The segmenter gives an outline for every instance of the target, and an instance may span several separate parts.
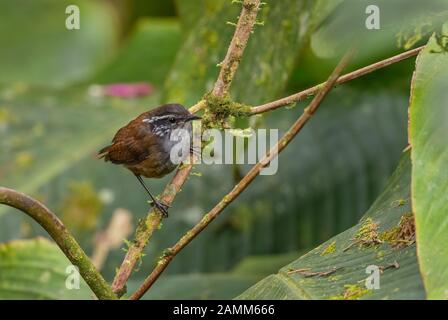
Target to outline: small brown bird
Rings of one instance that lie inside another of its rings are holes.
[[[154,206],[163,213],[164,218],[168,216],[168,206],[154,197],[144,182],[142,177],[153,178],[160,178],[173,171],[180,162],[171,160],[171,151],[174,146],[179,144],[179,139],[189,144],[186,146],[182,146],[184,150],[189,150],[181,155],[181,161],[185,159],[192,150],[191,146],[192,130],[191,120],[199,119],[201,118],[192,114],[180,104],[165,104],[140,115],[118,130],[113,139],[110,145],[105,147],[99,151],[98,157],[116,164],[123,165],[133,173],[149,195]],[[189,135],[189,139],[181,139],[179,132],[186,133]]]

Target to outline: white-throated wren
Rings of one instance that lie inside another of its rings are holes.
[[[123,165],[135,175],[150,197],[154,206],[162,213],[165,218],[168,214],[168,206],[155,198],[151,193],[141,177],[154,178],[160,178],[171,172],[177,167],[178,163],[173,163],[171,157],[171,150],[179,142],[172,139],[172,134],[174,130],[179,129],[188,133],[190,138],[188,141],[192,141],[192,125],[190,121],[201,118],[192,114],[181,105],[177,104],[167,104],[158,107],[147,112],[143,113],[118,130],[113,139],[111,144],[100,150],[98,156],[115,164]],[[181,156],[184,158],[188,157],[189,152]],[[188,150],[192,150],[190,144]]]

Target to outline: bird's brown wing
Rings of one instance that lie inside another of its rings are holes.
[[[144,113],[137,118],[133,120],[126,126],[118,130],[112,141],[112,144],[100,150],[98,154],[99,158],[102,158],[115,164],[123,164],[130,165],[139,163],[147,158],[150,153],[150,144],[149,135],[142,129],[138,130],[137,128],[142,128],[140,123],[144,117]]]

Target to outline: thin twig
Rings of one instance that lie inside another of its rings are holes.
[[[11,189],[0,187],[0,203],[13,207],[25,213],[41,225],[52,238],[67,257],[73,264],[79,268],[79,273],[99,299],[117,299],[111,288],[101,275],[97,270],[89,258],[82,249],[57,216],[42,204],[36,200],[22,193]]]
[[[384,266],[380,266],[379,268],[381,272],[383,272],[388,269],[399,269],[400,267],[399,263],[395,260],[394,261],[394,262],[390,264]]]
[[[335,83],[337,85],[347,82],[360,77],[398,62],[417,55],[425,47],[423,46],[402,53],[359,69],[339,77]],[[281,99],[251,108],[251,115],[259,114],[262,113],[295,103],[306,97],[316,94],[325,83],[323,83]]]
[[[202,100],[200,101],[191,107],[189,108],[189,112],[194,114],[195,113],[196,113],[202,109],[206,106],[206,101],[204,100]]]
[[[318,276],[319,277],[326,277],[344,268],[341,267],[334,267],[326,271],[313,271],[309,268],[296,269],[290,270],[286,274],[291,274],[298,273],[306,278]]]
[[[342,59],[331,75],[328,80],[299,118],[287,132],[267,154],[255,165],[251,169],[235,187],[209,212],[173,246],[166,253],[158,262],[151,274],[147,277],[143,283],[130,298],[134,300],[140,299],[158,278],[175,256],[203,230],[232,202],[243,192],[258,175],[262,169],[270,163],[292,140],[316,111],[320,104],[331,89],[342,71],[347,64],[353,53],[351,49]]]
[[[253,27],[256,21],[257,14],[260,4],[260,0],[244,0],[243,6],[237,26],[225,58],[221,64],[221,70],[213,90],[213,94],[218,97],[223,97],[227,94],[247,43]],[[145,218],[140,222],[135,234],[134,240],[129,248],[123,261],[113,281],[112,288],[115,293],[120,296],[125,293],[125,285],[133,270],[136,264],[142,256],[142,252],[154,231],[159,228],[162,217],[152,209]],[[187,179],[192,168],[192,164],[187,164],[180,167],[171,181],[165,188],[160,198],[166,204],[171,204],[177,194]],[[196,112],[205,106],[205,101],[200,101],[194,106],[190,108],[190,112]]]

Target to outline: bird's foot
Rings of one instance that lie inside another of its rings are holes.
[[[153,207],[154,207],[162,213],[162,217],[165,218],[169,217],[168,216],[168,210],[170,206],[158,200],[155,200],[150,202]]]

